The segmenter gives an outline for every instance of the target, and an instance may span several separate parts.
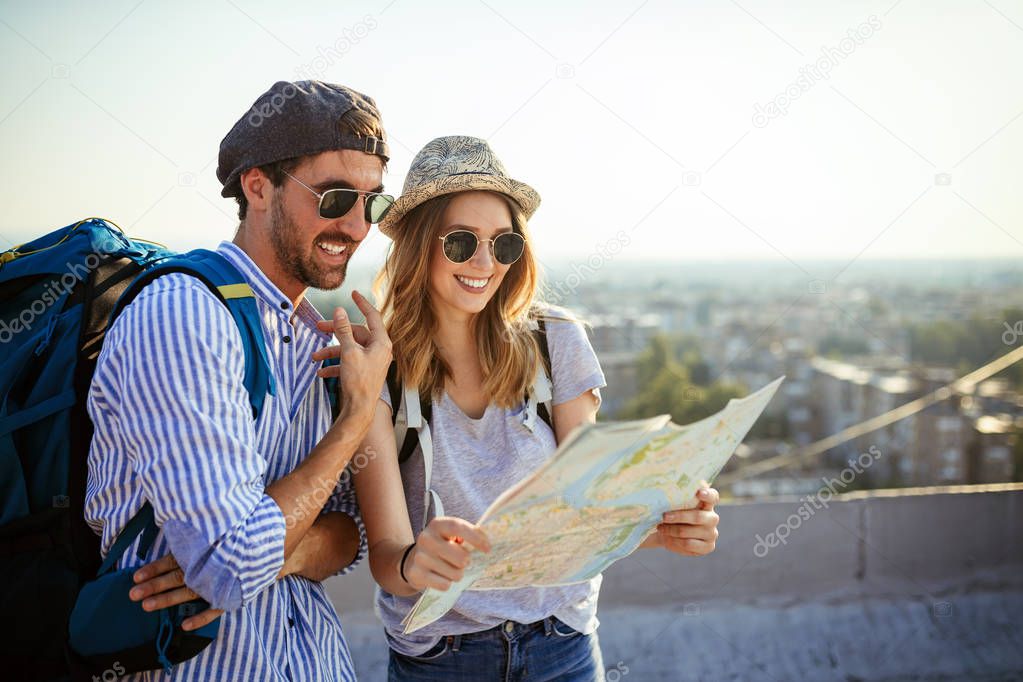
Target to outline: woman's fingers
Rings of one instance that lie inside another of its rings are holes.
[[[455,517],[437,517],[427,526],[445,540],[454,541],[458,544],[466,542],[482,552],[489,552],[491,548],[490,542],[486,535],[479,526]]]
[[[690,509],[688,510],[674,510],[663,513],[663,523],[670,524],[709,525],[717,525],[719,518],[716,512],[699,509]]]
[[[454,581],[453,581],[433,572],[425,571],[415,582],[416,586],[420,589],[430,588],[442,591],[446,591],[450,588]]]
[[[719,492],[715,488],[707,487],[703,487],[697,493],[697,498],[700,502],[700,508],[709,511],[713,510],[714,506],[719,502],[720,498]]]
[[[716,541],[719,533],[715,525],[659,524],[658,531],[662,536],[662,538],[669,538],[684,539],[688,538],[697,539],[708,541]]]
[[[445,563],[456,569],[463,570],[469,566],[471,560],[469,550],[463,546],[436,536],[435,534],[428,531],[422,534],[417,544],[418,551]]]
[[[715,544],[704,540],[689,538],[684,539],[668,537],[663,539],[664,547],[670,551],[680,554],[695,556],[702,556],[710,553],[715,549]]]
[[[427,552],[420,551],[417,545],[416,554],[412,560],[414,571],[414,577],[418,577],[421,580],[430,574],[436,575],[446,580],[453,582],[460,580],[464,577],[464,570],[456,567],[444,560]]]

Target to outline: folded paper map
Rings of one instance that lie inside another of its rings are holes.
[[[632,553],[656,527],[665,511],[691,505],[700,484],[712,482],[770,401],[784,377],[779,378],[743,399],[732,399],[719,413],[685,426],[674,425],[666,415],[644,420],[588,424],[574,431],[541,468],[500,495],[478,521],[491,543],[491,553],[472,551],[472,562],[462,578],[446,591],[427,589],[403,621],[406,633],[414,632],[443,616],[465,590],[501,589],[563,585],[589,580],[614,562]]]

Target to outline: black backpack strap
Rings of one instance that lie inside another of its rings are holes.
[[[388,369],[386,380],[391,406],[392,416],[391,414],[392,426],[396,421],[401,402],[401,385],[397,375],[397,363],[393,359]]]
[[[537,318],[537,322],[538,328],[532,332],[539,347],[543,364],[544,370],[548,378],[553,382],[552,367],[551,362],[545,322],[543,318]],[[537,415],[554,431],[553,418],[547,408],[546,404],[541,402],[537,404]]]

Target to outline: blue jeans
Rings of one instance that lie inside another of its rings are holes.
[[[603,664],[596,634],[584,635],[553,617],[535,623],[523,624],[508,621],[487,631],[444,637],[432,648],[419,656],[407,656],[390,650],[389,682],[486,682],[604,682]]]

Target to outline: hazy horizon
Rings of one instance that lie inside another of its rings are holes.
[[[583,259],[610,247],[623,260],[663,259],[665,252],[696,261],[776,261],[810,272],[809,261],[878,258],[979,259],[1022,255],[1023,104],[1016,65],[1023,63],[1023,10],[985,3],[839,2],[650,3],[443,2],[429,5],[394,1],[286,5],[262,1],[164,4],[121,0],[86,6],[58,0],[42,3],[0,2],[0,53],[7,63],[0,92],[0,141],[8,158],[1,196],[0,243],[4,249],[85,216],[106,215],[134,233],[182,250],[229,240],[237,223],[235,202],[221,198],[214,172],[220,139],[275,79],[315,78],[343,83],[374,96],[381,108],[393,151],[385,186],[398,194],[411,158],[430,138],[457,133],[487,137],[513,176],[537,187],[544,200],[531,225],[538,252],[545,262]],[[374,230],[358,257],[376,263],[387,242]]]

